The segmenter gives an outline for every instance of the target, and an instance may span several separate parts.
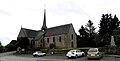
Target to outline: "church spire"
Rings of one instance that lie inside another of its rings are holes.
[[[46,22],[46,9],[44,9],[44,14],[43,25],[41,29],[41,30],[45,30],[44,31],[47,29]]]

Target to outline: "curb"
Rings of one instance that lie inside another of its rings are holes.
[[[105,57],[109,57],[120,58],[120,55],[105,55]]]

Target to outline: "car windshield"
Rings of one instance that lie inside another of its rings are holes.
[[[37,51],[39,53],[43,53],[41,51]]]
[[[71,50],[70,52],[75,52],[75,50]]]
[[[97,50],[95,49],[91,49],[87,52],[97,52]]]

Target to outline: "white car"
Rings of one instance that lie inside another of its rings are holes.
[[[103,58],[104,52],[98,48],[90,48],[87,53],[87,55],[88,59],[92,58],[96,58],[100,59],[102,56]]]
[[[33,55],[34,57],[39,56],[45,56],[47,54],[40,51],[37,51],[33,53]]]
[[[79,50],[71,50],[65,55],[69,58],[73,58],[72,57],[76,58],[82,56],[86,55],[85,54],[83,51]]]

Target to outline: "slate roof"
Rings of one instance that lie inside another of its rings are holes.
[[[45,36],[51,36],[64,34],[68,33],[70,28],[72,25],[73,24],[64,24],[66,25],[62,25],[54,27],[48,28],[46,31]],[[27,35],[27,37],[31,38],[35,38],[35,40],[40,39],[43,35],[44,34],[43,31],[39,30],[40,31],[28,29],[24,28],[21,29],[24,30],[26,35]]]
[[[72,25],[73,24],[65,24],[67,25],[55,26],[57,27],[48,28],[46,33],[45,36],[51,36],[64,34],[68,33],[70,28]]]
[[[43,31],[39,31],[35,38],[34,39],[34,40],[38,40],[41,39],[44,33]]]
[[[27,37],[32,38],[36,37],[36,35],[37,35],[39,31],[29,29],[23,28],[22,28],[25,32],[27,36]]]

